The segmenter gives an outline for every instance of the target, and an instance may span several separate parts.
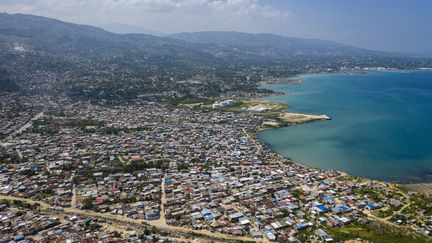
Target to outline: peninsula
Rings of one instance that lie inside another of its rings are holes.
[[[34,15],[0,13],[0,242],[332,242],[432,242],[432,198],[396,184],[354,176],[344,172],[307,167],[277,153],[257,137],[257,130],[280,132],[271,128],[328,120],[332,114],[307,114],[291,112],[289,105],[274,100],[279,93],[262,87],[261,83],[269,79],[271,83],[302,83],[295,75],[306,73],[356,72],[371,69],[415,69],[432,67],[432,59],[395,56],[390,53],[368,50],[324,40],[287,37],[273,34],[254,34],[222,31],[214,32],[177,33],[162,37],[143,34],[117,34],[92,26],[80,25]],[[196,12],[210,13],[206,21],[220,14],[253,14],[254,19],[285,17],[284,13],[255,1],[190,1],[186,4],[175,1],[139,1],[126,11],[130,17],[144,7],[153,14],[171,13],[163,18],[173,16],[172,11],[192,10]],[[42,5],[48,13],[52,7],[66,8],[71,17],[81,15],[70,10],[77,4],[51,4],[45,1]],[[31,1],[11,8],[32,10]],[[100,5],[79,1],[80,10]],[[98,19],[96,15],[114,11],[92,11],[89,19]],[[112,7],[120,8],[128,1],[117,1]],[[170,11],[154,11],[168,6]],[[332,124],[339,119],[321,123]],[[205,6],[208,11],[196,11]],[[291,87],[302,88],[306,83]]]

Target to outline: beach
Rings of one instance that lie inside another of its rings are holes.
[[[432,196],[432,183],[418,183],[414,184],[401,184],[400,186],[405,189],[409,191],[413,191],[421,193],[428,196]]]

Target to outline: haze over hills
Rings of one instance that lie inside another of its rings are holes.
[[[64,54],[76,56],[86,55],[95,56],[106,54],[112,54],[118,52],[142,52],[148,55],[156,54],[159,56],[169,54],[173,59],[175,54],[182,52],[174,48],[188,48],[188,46],[167,38],[161,38],[150,35],[140,34],[128,34],[122,35],[109,32],[97,27],[73,24],[38,16],[18,14],[11,15],[7,14],[0,14],[0,37],[3,43],[2,48],[6,48],[6,51],[17,51],[17,45],[25,52],[40,52],[48,54]],[[188,49],[189,53],[193,49]]]
[[[140,27],[138,26],[121,23],[109,23],[107,24],[101,25],[100,27],[110,32],[120,34],[147,34],[157,36],[165,36],[166,34],[159,32]]]
[[[219,45],[232,46],[238,48],[249,48],[266,49],[272,52],[274,57],[288,56],[293,55],[333,55],[337,56],[360,55],[374,55],[378,56],[383,55],[392,55],[389,53],[368,50],[354,47],[326,40],[297,38],[293,37],[286,37],[278,35],[264,33],[254,34],[237,32],[219,31],[217,32],[207,31],[205,32],[180,33],[169,35],[169,37],[189,42],[195,43]]]
[[[233,32],[206,32],[173,34],[168,37],[160,37],[144,34],[115,34],[96,27],[69,23],[53,19],[31,15],[1,13],[0,18],[0,68],[2,89],[18,89],[25,91],[103,98],[135,97],[140,94],[172,92],[179,96],[188,95],[216,95],[222,92],[234,91],[258,91],[257,82],[268,76],[284,76],[307,72],[337,71],[341,68],[366,67],[380,66],[394,68],[414,68],[430,66],[431,60],[399,57],[392,57],[391,54],[352,47],[329,41],[293,38],[269,34],[252,34]],[[198,77],[202,84],[192,89],[189,85],[179,82]]]

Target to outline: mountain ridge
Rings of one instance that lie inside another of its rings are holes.
[[[168,37],[194,43],[207,44],[214,44],[236,46],[261,47],[268,47],[277,48],[282,51],[292,54],[303,55],[387,55],[391,55],[391,53],[366,49],[343,44],[333,41],[318,39],[311,39],[295,37],[290,37],[269,33],[248,33],[233,31],[202,31],[200,32],[185,32],[168,35]],[[313,51],[307,51],[308,49]]]
[[[431,67],[431,59],[420,59],[393,57],[384,53],[356,48],[329,41],[286,37],[270,34],[253,34],[233,32],[203,32],[176,34],[165,37],[161,37],[145,34],[115,34],[94,26],[74,24],[54,19],[33,15],[0,13],[0,72],[2,76],[0,91],[15,90],[45,94],[60,94],[75,97],[79,97],[111,99],[132,98],[143,94],[168,93],[172,96],[207,96],[238,92],[245,96],[247,92],[260,92],[258,81],[266,77],[284,77],[309,72],[333,72],[344,68],[375,67],[402,68],[400,69],[427,67]],[[191,86],[186,80],[199,80],[200,86]]]
[[[118,34],[147,34],[160,37],[166,36],[166,34],[155,31],[137,26],[121,23],[107,23],[109,24],[104,24],[97,27],[99,27],[107,31]]]

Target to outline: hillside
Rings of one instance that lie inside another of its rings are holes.
[[[120,95],[156,92],[166,89],[167,83],[171,77],[182,79],[186,76],[190,76],[189,72],[194,72],[215,65],[219,60],[209,54],[198,51],[181,41],[141,34],[129,34],[123,35],[111,33],[97,27],[73,24],[38,16],[18,14],[0,14],[0,71],[6,74],[25,90],[57,93],[64,92],[69,95],[92,95],[111,96],[107,94],[126,90]],[[173,73],[170,77],[156,77]]]
[[[272,34],[254,34],[234,32],[227,32],[222,31],[218,32],[205,32],[183,33],[173,34],[168,37],[194,43],[209,44],[225,46],[229,46],[237,48],[251,48],[263,50],[267,49],[268,51],[262,52],[262,56],[283,57],[298,55],[338,56],[369,56],[376,56],[391,55],[387,53],[362,49],[330,41],[314,39],[306,39],[290,37],[286,37]]]
[[[127,24],[119,23],[110,23],[99,26],[103,29],[113,33],[122,34],[147,34],[157,36],[162,36],[166,35],[166,34],[154,31],[144,28],[137,26]]]
[[[268,34],[252,34],[232,32],[205,32],[176,34],[166,37],[160,37],[144,34],[115,34],[96,27],[69,23],[53,19],[33,15],[0,13],[0,71],[1,75],[0,90],[7,91],[16,91],[55,95],[63,95],[80,98],[101,99],[124,99],[153,96],[171,99],[179,97],[206,97],[232,93],[240,96],[263,91],[258,88],[258,82],[266,76],[283,77],[307,72],[338,71],[342,68],[379,66],[397,68],[408,68],[429,67],[432,60],[395,57],[385,53],[365,50],[328,41],[291,38]]]

